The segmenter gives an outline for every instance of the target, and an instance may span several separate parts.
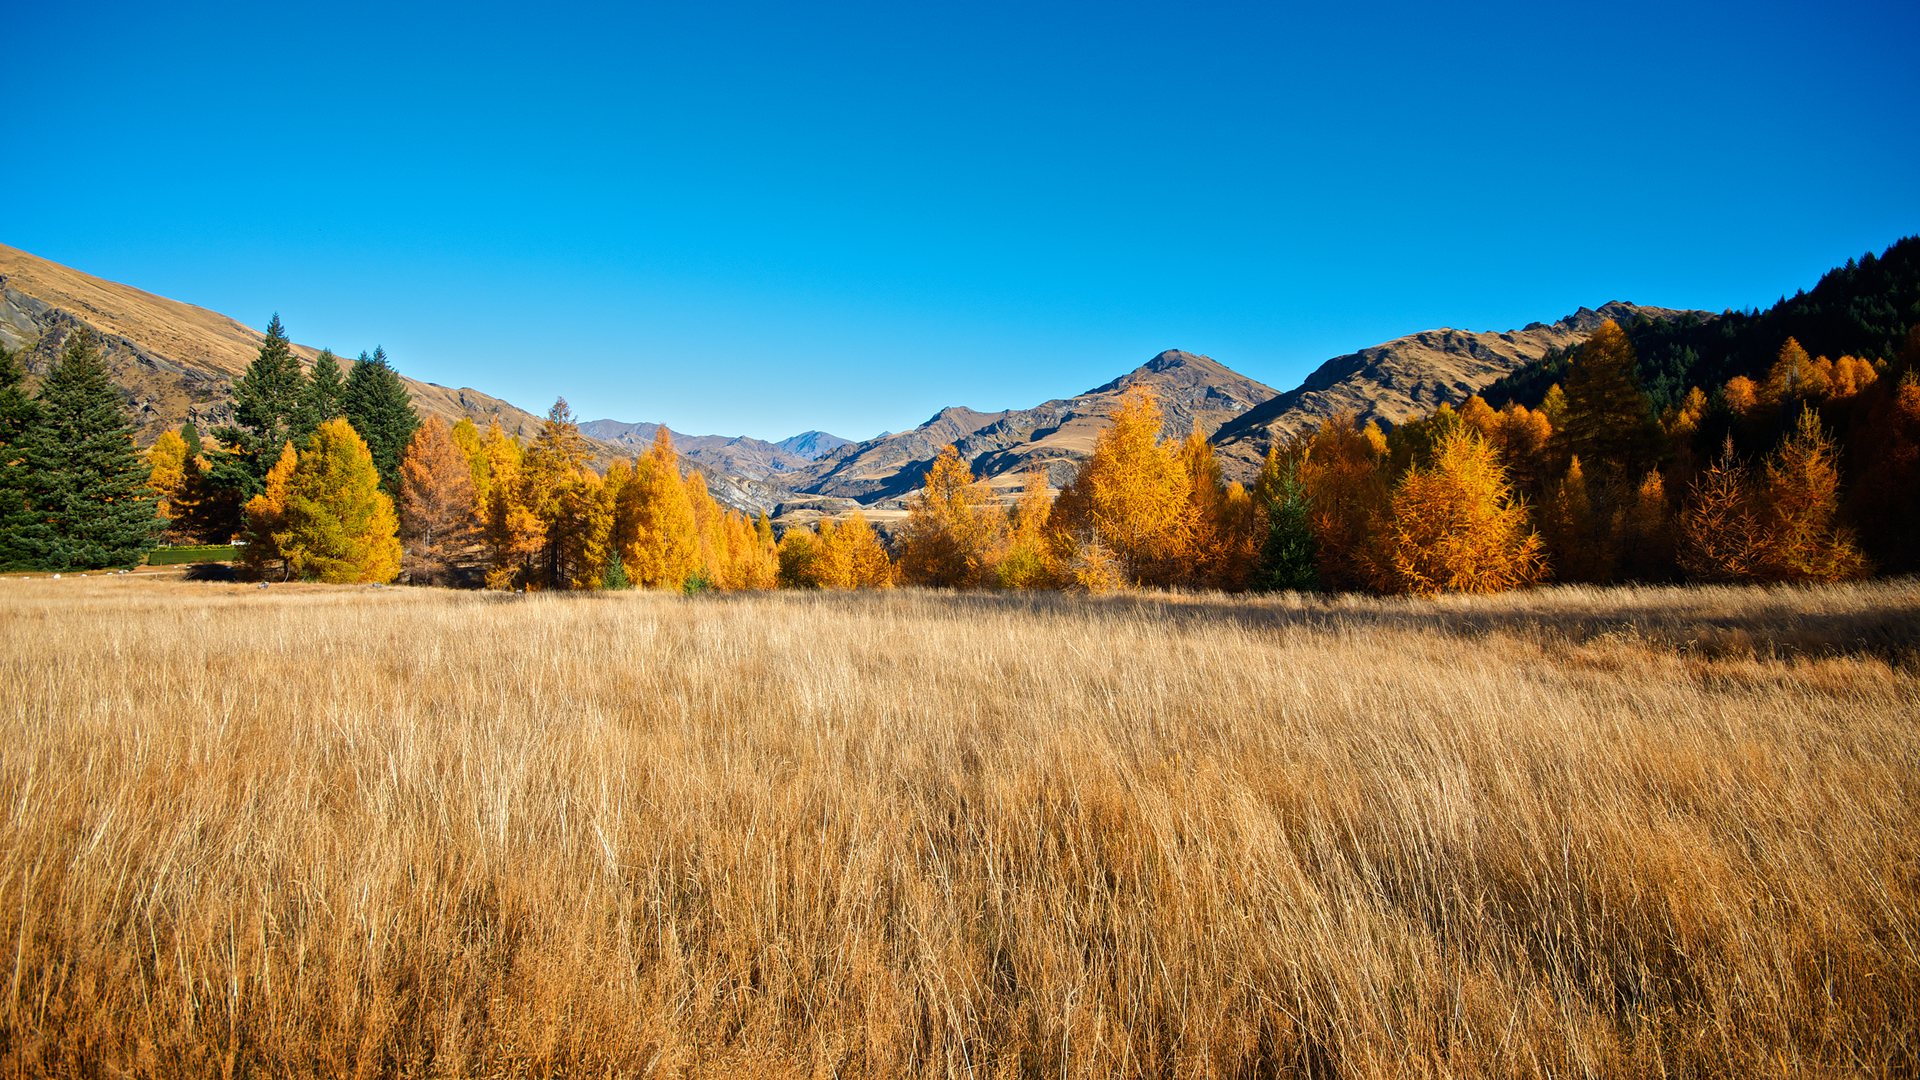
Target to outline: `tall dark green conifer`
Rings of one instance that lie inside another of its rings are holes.
[[[1567,407],[1565,422],[1558,434],[1564,435],[1565,451],[1579,457],[1591,469],[1603,463],[1632,479],[1651,465],[1658,451],[1659,430],[1653,419],[1650,401],[1641,386],[1635,353],[1625,333],[1610,319],[1597,328],[1571,367],[1564,387]]]
[[[420,422],[401,379],[389,364],[383,349],[377,346],[372,356],[363,352],[353,365],[345,384],[342,396],[342,410],[356,431],[367,444],[381,478],[381,487],[393,498],[398,498],[400,483],[400,462]]]
[[[318,425],[343,414],[345,384],[343,375],[337,359],[330,349],[323,349],[309,371],[301,400],[301,423],[293,439],[298,447],[304,445],[307,438]]]
[[[237,491],[242,503],[263,490],[264,480],[285,443],[299,434],[305,378],[276,312],[272,319],[258,356],[233,386],[232,399],[236,425],[215,428],[213,434],[238,454],[221,454],[211,459],[214,483]]]
[[[37,400],[39,420],[28,441],[27,460],[32,473],[28,499],[44,527],[26,540],[38,564],[49,569],[90,569],[136,565],[155,544],[167,522],[156,513],[156,500],[147,486],[150,468],[133,443],[133,427],[121,396],[111,383],[90,332],[83,330],[70,337],[60,362],[46,377]]]
[[[28,507],[30,474],[26,457],[29,437],[37,425],[37,404],[23,392],[24,368],[16,354],[0,345],[0,569],[24,568],[35,565],[37,551],[29,545],[36,532],[44,532],[44,526]]]

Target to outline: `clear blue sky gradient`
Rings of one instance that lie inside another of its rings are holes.
[[[1613,300],[1712,309],[1768,304],[1843,261],[1920,229],[1920,3],[1406,7],[1405,5],[678,4],[647,7],[33,4],[8,17],[9,162],[0,172],[0,242],[261,326],[277,310],[296,340],[351,354],[380,343],[409,376],[496,393],[537,412],[564,394],[582,418],[664,421],[679,431],[779,438],[813,427],[856,439],[917,424],[942,405],[1011,408],[1084,391],[1173,346],[1203,353],[1284,390],[1329,356],[1436,325],[1501,331]]]

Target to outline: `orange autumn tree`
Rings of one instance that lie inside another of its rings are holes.
[[[453,429],[439,416],[429,416],[413,435],[401,462],[401,535],[406,544],[406,561],[410,568],[410,579],[422,582],[446,581],[450,575],[452,559],[471,541],[477,525],[472,463],[453,436]]]
[[[1428,467],[1412,466],[1395,487],[1389,501],[1381,560],[1375,565],[1374,583],[1380,590],[1428,595],[1444,592],[1492,593],[1536,582],[1545,574],[1541,540],[1529,527],[1525,505],[1516,497],[1492,447],[1472,428],[1455,424],[1440,434]]]
[[[1043,588],[1054,583],[1048,565],[1047,518],[1053,501],[1046,470],[1034,467],[1025,477],[1021,500],[1010,511],[1005,545],[994,565],[995,578],[1002,588],[1022,589]]]
[[[1299,453],[1299,480],[1308,505],[1307,522],[1313,538],[1319,586],[1330,591],[1364,588],[1372,581],[1376,529],[1388,501],[1383,467],[1387,456],[1387,441],[1375,423],[1359,428],[1353,412],[1342,412],[1322,423],[1318,430],[1302,437],[1306,445]]]
[[[1869,567],[1854,542],[1851,531],[1836,524],[1839,499],[1838,449],[1822,427],[1817,412],[1809,405],[1801,410],[1796,430],[1778,445],[1765,464],[1761,519],[1765,539],[1761,569],[1764,576],[1776,580],[1805,581],[1833,581],[1863,576]]]
[[[822,521],[815,542],[817,557],[814,579],[821,588],[840,589],[889,588],[893,582],[893,567],[885,548],[861,512],[855,511],[843,522]]]
[[[656,432],[654,445],[648,454],[634,461],[631,477],[619,491],[614,516],[613,541],[631,581],[643,587],[679,590],[703,566],[698,524],[669,431],[663,424]]]
[[[265,575],[269,563],[277,563],[282,581],[293,571],[281,544],[287,533],[287,505],[290,481],[298,462],[298,454],[291,442],[287,442],[275,464],[264,479],[264,491],[247,502],[243,510],[245,548],[241,559],[254,576]]]
[[[288,480],[286,489],[285,532],[276,536],[293,574],[326,582],[388,582],[400,569],[401,549],[397,536],[398,523],[391,500],[379,487],[380,478],[367,445],[345,417],[337,417],[316,427]]]
[[[910,504],[909,517],[900,535],[901,553],[898,571],[906,581],[922,586],[967,588],[982,585],[994,532],[985,512],[989,495],[984,485],[976,484],[969,467],[952,444],[944,446],[929,469],[923,487]]]
[[[1725,440],[1721,455],[1693,481],[1678,522],[1677,560],[1681,569],[1691,581],[1732,582],[1757,577],[1765,552],[1765,539],[1746,465],[1736,456],[1731,435]]]
[[[1191,530],[1177,578],[1179,584],[1238,591],[1248,588],[1259,540],[1256,530],[1253,500],[1240,482],[1226,483],[1210,442],[1196,429],[1181,447],[1181,457],[1190,485],[1188,495]]]

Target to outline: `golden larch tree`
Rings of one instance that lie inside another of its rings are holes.
[[[908,582],[924,586],[965,588],[981,585],[992,541],[992,525],[984,512],[990,495],[983,485],[976,484],[967,464],[952,444],[943,447],[927,473],[922,489],[909,503],[909,517],[901,533],[900,575]]]
[[[292,571],[283,545],[288,533],[287,510],[291,479],[298,465],[298,454],[291,442],[287,442],[275,464],[264,479],[264,491],[247,502],[243,510],[244,564],[256,575],[265,574],[269,563],[276,563],[283,581]]]
[[[650,588],[681,589],[702,565],[698,525],[669,432],[664,425],[658,429],[651,452],[634,462],[632,479],[622,488],[616,508],[614,537],[629,577],[637,584]]]
[[[1851,531],[1836,524],[1840,481],[1837,447],[1822,427],[1817,413],[1810,405],[1802,407],[1795,431],[1781,441],[1765,464],[1761,516],[1765,538],[1763,572],[1769,579],[1799,581],[1834,581],[1866,575],[1868,563],[1855,544]]]
[[[472,540],[478,525],[471,462],[456,440],[452,428],[439,416],[430,416],[416,430],[401,461],[401,532],[410,579],[423,583],[445,582],[451,574],[453,561]]]
[[[1047,472],[1041,468],[1032,468],[1025,476],[1020,500],[1010,511],[1005,543],[994,564],[994,575],[999,587],[1017,589],[1043,588],[1054,584],[1048,563],[1047,520],[1053,501]]]
[[[1541,538],[1530,528],[1526,508],[1513,491],[1495,450],[1472,429],[1460,424],[1446,431],[1432,451],[1430,468],[1412,467],[1396,485],[1390,498],[1384,552],[1374,583],[1384,591],[1402,591],[1428,595],[1444,592],[1493,593],[1537,582],[1545,573]]]
[[[1657,456],[1658,436],[1647,397],[1642,390],[1635,352],[1625,333],[1610,319],[1596,328],[1569,369],[1565,386],[1566,414],[1564,422],[1554,421],[1554,429],[1562,436],[1567,453],[1580,456],[1589,468],[1630,469],[1635,476]]]
[[[1384,474],[1387,450],[1385,437],[1374,423],[1358,429],[1353,413],[1345,411],[1325,421],[1307,442],[1298,476],[1308,504],[1307,522],[1313,535],[1319,586],[1330,591],[1363,588],[1369,584],[1377,560],[1374,548],[1379,522],[1387,508],[1387,490]]]
[[[1736,456],[1731,436],[1727,437],[1721,455],[1693,481],[1678,521],[1677,562],[1684,573],[1694,581],[1725,582],[1748,580],[1759,575],[1765,552],[1765,539],[1746,465]]]
[[[397,537],[398,521],[390,498],[379,488],[380,478],[367,445],[344,416],[333,418],[316,427],[287,484],[286,533],[281,545],[293,573],[326,582],[390,582],[400,570],[401,546]]]
[[[1184,573],[1183,561],[1195,532],[1190,482],[1179,445],[1164,444],[1159,438],[1162,416],[1153,392],[1137,384],[1124,392],[1107,428],[1097,437],[1093,453],[1057,504],[1050,527],[1057,545],[1070,551],[1094,542],[1117,561],[1128,583],[1169,585]]]

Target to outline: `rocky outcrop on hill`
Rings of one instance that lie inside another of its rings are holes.
[[[1669,319],[1688,314],[1706,320],[1714,315],[1610,301],[1597,310],[1583,308],[1553,324],[1531,323],[1521,330],[1498,333],[1441,328],[1413,334],[1326,361],[1294,389],[1272,398],[1223,424],[1212,439],[1227,478],[1247,481],[1256,476],[1270,446],[1341,412],[1352,411],[1362,422],[1379,421],[1384,428],[1425,415],[1441,404],[1457,405],[1498,379],[1553,350],[1582,343],[1608,318],[1625,324],[1639,318]]]
[[[1031,469],[1043,469],[1055,487],[1070,481],[1125,391],[1138,383],[1153,390],[1165,415],[1163,434],[1180,440],[1196,429],[1208,434],[1231,418],[1276,395],[1276,391],[1207,357],[1170,349],[1121,377],[1074,397],[1050,401],[1029,409],[984,413],[962,407],[945,408],[915,429],[843,446],[785,480],[795,491],[810,495],[853,499],[882,509],[920,487],[928,467],[946,444],[953,444],[975,473],[1001,489],[1016,488]]]

